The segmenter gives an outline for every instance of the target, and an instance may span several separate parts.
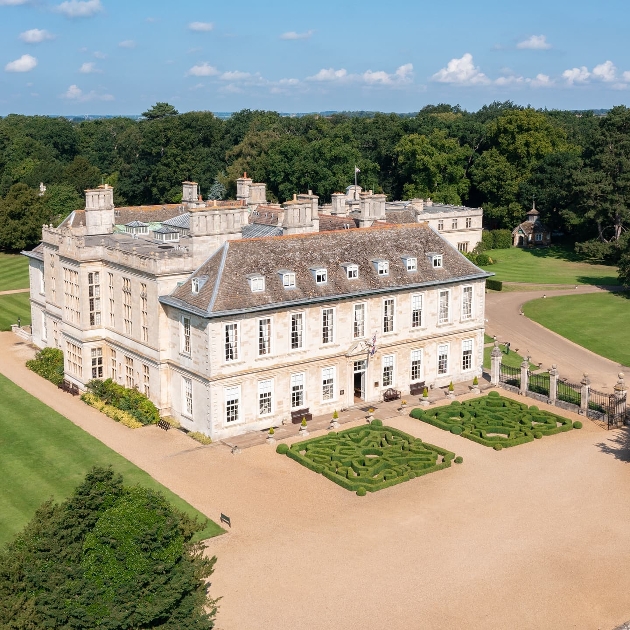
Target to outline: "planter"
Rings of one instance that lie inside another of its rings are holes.
[[[423,407],[428,407],[430,404],[430,402],[428,398],[421,398],[420,401],[420,405]]]
[[[336,429],[339,427],[339,423],[336,419],[332,419],[330,424],[328,428],[332,430],[332,429]]]
[[[308,428],[305,426],[300,426],[299,431],[299,435],[304,436],[309,435]]]
[[[471,393],[478,394],[480,394],[480,388],[477,384],[477,386],[472,386],[471,389]]]
[[[268,436],[266,439],[266,443],[272,445],[276,443],[276,439],[272,436]]]
[[[446,396],[447,396],[448,399],[453,400],[457,397],[456,396],[454,392],[447,392]]]

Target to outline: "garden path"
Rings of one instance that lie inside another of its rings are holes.
[[[29,293],[31,289],[28,288],[24,289],[18,289],[10,290],[0,291],[0,296],[5,295],[15,294],[24,293]]]
[[[567,630],[575,628],[614,628],[628,619],[628,585],[630,581],[630,548],[627,544],[627,524],[630,520],[630,433],[626,430],[605,432],[586,420],[584,428],[498,452],[404,416],[389,418],[387,424],[462,455],[465,463],[360,498],[262,444],[233,455],[224,445],[201,446],[177,431],[163,431],[154,426],[128,430],[25,369],[24,363],[33,350],[10,333],[0,333],[0,372],[143,469],[215,521],[222,511],[233,519],[231,531],[208,542],[208,552],[219,557],[210,593],[222,596],[216,630],[232,628],[328,630],[332,627],[436,630],[451,626],[477,630]]]
[[[510,341],[512,350],[517,350],[522,355],[530,354],[533,363],[543,362],[543,369],[549,369],[552,364],[557,364],[561,377],[567,377],[570,381],[579,383],[584,372],[588,372],[592,388],[606,392],[611,392],[617,380],[617,374],[621,371],[630,379],[630,367],[621,365],[594,353],[580,346],[520,314],[524,303],[542,297],[546,294],[550,297],[601,292],[607,290],[594,286],[580,286],[571,290],[540,291],[488,292],[486,296],[486,333],[492,336],[496,335],[501,342]],[[602,322],[602,334],[611,334],[606,328],[606,322]]]

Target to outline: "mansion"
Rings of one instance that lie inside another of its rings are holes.
[[[144,392],[164,415],[176,417],[184,427],[218,439],[291,421],[291,413],[301,409],[315,415],[382,400],[384,391],[392,387],[407,395],[414,383],[439,387],[481,376],[483,359],[485,279],[489,276],[458,252],[473,248],[481,234],[481,210],[416,201],[387,203],[384,196],[352,188],[333,196],[332,206],[322,206],[310,191],[280,205],[267,204],[265,188],[245,177],[238,179],[236,201],[202,201],[195,182],[184,182],[182,204],[115,208],[111,186],[86,191],[86,208],[72,213],[59,227],[43,226],[41,245],[29,253],[33,343],[40,347],[51,346],[64,350],[66,379],[83,389],[92,378],[109,379]]]

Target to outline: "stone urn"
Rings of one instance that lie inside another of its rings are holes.
[[[304,436],[305,436],[309,435],[308,428],[306,424],[301,424],[299,428],[299,435]]]
[[[426,408],[427,407],[430,405],[430,402],[428,397],[423,397],[421,398],[420,399],[420,404],[421,406]]]
[[[276,440],[273,435],[268,435],[266,439],[266,443],[272,445],[276,443]]]
[[[479,385],[474,385],[472,386],[471,387],[471,393],[478,394],[480,394],[480,389]]]

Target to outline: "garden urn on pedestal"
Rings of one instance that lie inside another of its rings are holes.
[[[479,377],[475,376],[472,383],[471,392],[475,394],[479,394],[480,390],[478,378]]]
[[[449,384],[447,392],[447,397],[450,399],[455,399],[454,386],[452,380]]]
[[[305,436],[309,434],[307,428],[307,422],[305,418],[303,418],[299,429],[299,434],[303,436]]]
[[[266,439],[266,443],[269,444],[274,444],[276,441],[274,435],[275,435],[275,431],[273,427],[271,428],[270,428]]]
[[[332,417],[331,422],[328,428],[332,430],[338,428],[339,426],[338,418],[339,418],[338,412],[335,410]]]
[[[420,404],[424,407],[429,407],[430,403],[428,396],[428,388],[424,387],[423,394],[420,400]]]

